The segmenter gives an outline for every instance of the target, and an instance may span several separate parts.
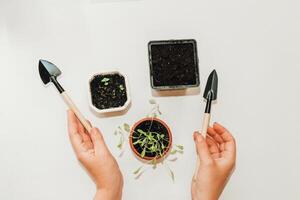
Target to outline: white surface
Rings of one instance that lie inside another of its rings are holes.
[[[44,88],[38,75],[37,66],[39,58],[49,59],[58,65],[63,72],[60,81],[85,115],[96,125],[102,129],[106,140],[113,153],[117,155],[113,133],[116,126],[123,122],[131,123],[143,116],[150,108],[147,102],[151,94],[147,58],[147,41],[156,39],[193,38],[198,41],[200,67],[201,87],[203,87],[207,76],[213,67],[217,69],[219,76],[219,99],[213,110],[213,121],[219,121],[228,127],[236,137],[238,145],[238,158],[236,171],[224,192],[222,199],[234,200],[283,199],[300,199],[299,184],[300,157],[299,153],[300,133],[299,113],[300,91],[299,75],[300,71],[300,22],[299,1],[283,0],[240,1],[236,0],[217,1],[201,0],[148,0],[117,3],[93,3],[87,0],[76,1],[0,0],[0,57],[1,77],[0,81],[1,101],[0,119],[1,123],[0,156],[0,200],[37,200],[70,199],[75,200],[92,199],[94,187],[89,178],[76,162],[67,137],[65,106],[53,87]],[[160,199],[185,200],[190,199],[190,183],[195,163],[195,157],[192,134],[195,129],[200,129],[204,104],[200,95],[157,98],[166,121],[172,127],[175,143],[186,145],[185,155],[172,166],[176,175],[176,184],[172,183],[164,169],[146,173],[139,181],[134,180],[131,171],[140,165],[128,152],[119,162],[125,178],[124,200],[145,200]],[[106,70],[118,68],[128,74],[131,87],[132,105],[128,113],[122,116],[109,118],[97,118],[89,111],[86,87],[86,80],[91,72]]]

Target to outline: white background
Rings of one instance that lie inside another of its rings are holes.
[[[300,155],[299,147],[300,139],[299,107],[300,95],[300,23],[299,0],[229,0],[223,1],[213,0],[147,0],[107,3],[85,0],[27,0],[0,0],[0,67],[1,71],[0,86],[1,95],[0,124],[0,200],[37,200],[70,199],[75,200],[92,199],[94,192],[94,185],[86,174],[77,163],[68,140],[66,128],[66,107],[52,86],[45,88],[40,80],[37,68],[39,58],[48,59],[60,67],[63,73],[59,80],[82,111],[96,126],[100,127],[109,146],[114,155],[119,155],[116,146],[117,141],[113,134],[116,127],[123,122],[133,123],[145,115],[151,109],[147,99],[152,97],[149,80],[147,45],[149,40],[164,39],[192,38],[197,39],[200,65],[201,94],[156,98],[160,104],[164,119],[173,130],[174,142],[182,144],[186,147],[184,155],[175,163],[170,165],[176,174],[176,183],[172,182],[165,169],[161,168],[155,171],[149,170],[138,180],[134,180],[132,173],[140,164],[128,151],[119,161],[125,180],[123,200],[148,200],[157,199],[190,200],[190,183],[195,163],[195,155],[192,137],[192,132],[200,128],[205,104],[201,96],[208,74],[215,67],[219,75],[219,98],[213,109],[213,121],[219,121],[232,131],[237,140],[238,148],[237,168],[225,190],[221,199],[236,200],[285,199],[289,200],[300,199],[299,183]],[[128,75],[132,97],[132,106],[126,115],[107,118],[99,118],[93,115],[88,107],[87,81],[91,73],[116,68]]]

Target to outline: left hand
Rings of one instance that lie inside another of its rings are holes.
[[[70,109],[68,112],[68,129],[70,140],[78,160],[80,161],[96,184],[97,192],[94,200],[120,200],[122,195],[123,182],[123,178],[121,172],[117,163],[115,159],[110,152],[105,143],[102,135],[97,128],[92,128],[92,132],[88,133],[72,111]]]

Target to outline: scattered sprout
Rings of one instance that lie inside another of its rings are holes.
[[[171,179],[172,177],[173,183],[175,180],[174,172],[169,168]]]
[[[141,166],[132,173],[135,174],[135,175],[139,173],[143,167],[144,166]]]
[[[153,105],[152,109],[151,110],[147,116],[148,117],[156,118],[157,117],[163,114],[161,112],[159,106],[159,104],[153,99],[149,99],[149,103]]]
[[[177,150],[175,149],[171,151],[170,154],[173,155],[177,153]]]
[[[130,128],[129,124],[125,123],[121,126],[118,126],[116,130],[114,131],[114,135],[119,137],[119,141],[117,145],[117,148],[122,152],[119,155],[119,157],[122,157],[124,153],[125,150],[124,149],[126,139],[124,139],[129,137],[127,135],[129,134]]]
[[[123,128],[124,126],[124,130],[127,132],[130,132],[130,128],[129,124],[125,123],[124,122]]]
[[[124,138],[120,137],[119,142],[117,146],[120,150],[122,149],[123,145],[123,139]]]
[[[145,171],[146,170],[141,171],[135,178],[136,180],[140,178],[141,176]]]
[[[171,159],[170,159],[167,161],[174,162],[179,158],[176,157]]]
[[[181,145],[176,145],[177,148],[182,151],[184,150],[184,147]]]

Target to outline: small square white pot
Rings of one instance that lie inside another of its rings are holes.
[[[129,90],[129,85],[127,76],[123,74],[116,70],[112,70],[114,71],[109,71],[96,73],[92,75],[88,82],[88,91],[89,105],[90,107],[95,113],[100,114],[105,114],[117,112],[125,111],[131,102],[131,100]],[[92,101],[92,97],[90,85],[91,80],[93,80],[95,76],[100,75],[107,75],[110,74],[119,74],[119,75],[124,77],[125,82],[125,86],[126,90],[127,100],[123,106],[119,107],[104,109],[99,109],[93,105]]]

